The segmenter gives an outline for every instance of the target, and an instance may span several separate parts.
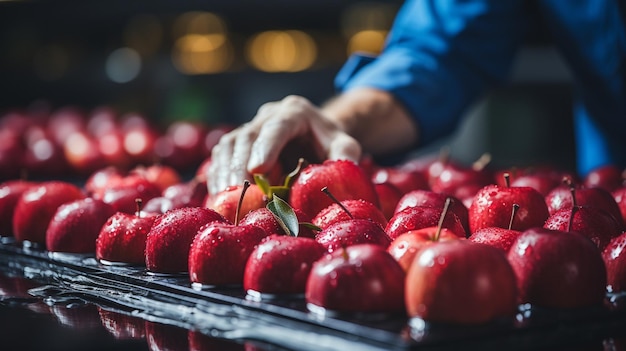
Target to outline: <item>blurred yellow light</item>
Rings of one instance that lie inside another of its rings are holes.
[[[364,30],[359,32],[358,32],[351,37],[348,43],[347,53],[349,55],[355,52],[365,52],[370,53],[377,54],[381,52],[385,42],[386,37],[388,32],[380,30]]]
[[[227,31],[226,25],[223,19],[219,16],[210,12],[194,11],[192,12],[187,12],[179,16],[176,20],[173,28],[174,32],[174,37],[178,38],[188,34],[225,34]]]
[[[365,30],[388,30],[391,26],[398,8],[396,5],[383,3],[363,2],[354,5],[350,7],[342,14],[341,27],[344,37],[348,38],[352,37],[356,33]]]
[[[247,58],[251,65],[260,70],[268,72],[295,72],[304,70],[311,67],[317,57],[317,47],[311,36],[301,31],[293,30],[287,31],[268,31],[257,34],[248,43],[246,52]]]
[[[178,39],[175,44],[172,55],[172,59],[177,69],[183,73],[188,74],[205,74],[222,72],[229,68],[233,60],[233,51],[231,46],[226,37],[222,34],[208,34],[204,35],[196,34],[188,34]]]

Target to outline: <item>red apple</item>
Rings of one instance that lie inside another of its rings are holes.
[[[240,185],[235,186],[231,186],[224,190],[212,196],[207,196],[204,206],[205,207],[212,209],[219,213],[231,222],[235,222],[239,221],[249,212],[265,206],[268,200],[266,195],[259,186],[255,184],[251,184],[249,188],[246,192],[246,196],[243,200],[239,213],[238,218],[235,218],[238,204],[244,187]]]
[[[611,292],[621,292],[626,290],[626,231],[620,235],[612,239],[602,252],[602,256],[606,266],[607,274],[607,289]]]
[[[621,227],[613,217],[599,208],[583,206],[577,206],[573,208],[565,208],[558,211],[551,215],[545,222],[543,227],[552,230],[556,230],[568,232],[578,232],[588,238],[597,246],[599,250],[603,250],[613,238],[619,236],[622,232]]]
[[[366,243],[378,245],[386,249],[392,241],[384,230],[379,224],[368,219],[350,219],[343,221],[334,223],[330,225],[317,234],[315,240],[322,244],[329,252],[333,252],[349,246]]]
[[[0,236],[13,236],[13,218],[15,211],[15,207],[19,199],[23,193],[35,185],[34,182],[23,180],[9,180],[0,184]]]
[[[464,240],[461,237],[447,228],[430,227],[407,231],[392,241],[387,250],[398,262],[406,273],[411,265],[413,260],[420,250],[434,243],[455,240]]]
[[[573,205],[572,188],[576,191],[576,203],[580,206],[599,208],[608,213],[616,219],[622,228],[624,228],[624,222],[622,218],[620,209],[611,193],[601,188],[586,188],[574,185],[570,182],[559,186],[555,188],[544,198],[551,215],[562,209],[571,209]]]
[[[468,210],[470,234],[475,232],[482,228],[489,227],[495,227],[508,228],[510,218],[511,210],[514,204],[519,205],[519,209],[516,213],[513,223],[512,229],[521,231],[533,227],[541,227],[549,215],[548,209],[542,195],[536,189],[529,187],[504,187],[493,184],[484,187],[476,194],[472,203]]]
[[[63,142],[63,149],[64,155],[70,166],[73,170],[81,175],[88,175],[106,166],[106,161],[102,153],[100,152],[99,141],[94,138],[84,131],[77,131],[69,135]]]
[[[205,127],[203,124],[190,122],[191,121],[176,121],[170,124],[165,132],[157,141],[155,145],[155,151],[162,162],[174,168],[181,170],[189,170],[198,166],[205,157],[204,152],[204,147]]]
[[[86,197],[80,188],[71,183],[62,181],[47,181],[39,184],[24,192],[17,202],[13,219],[13,230],[15,238],[18,242],[22,242],[27,241],[33,243],[45,245],[46,241],[46,231],[59,206],[66,203]]]
[[[379,224],[383,229],[387,224],[387,220],[381,210],[372,203],[364,200],[356,199],[351,200],[345,200],[338,203],[334,203],[323,209],[312,219],[312,224],[322,229],[324,229],[335,223],[351,219],[367,219]]]
[[[507,228],[493,227],[484,227],[471,234],[468,239],[473,242],[488,244],[503,250],[504,252],[508,252],[513,243],[521,233],[520,231],[511,229],[512,228],[516,213],[519,209],[519,205],[513,204],[509,225]]]
[[[143,177],[135,174],[131,174],[109,185],[104,191],[102,195],[102,200],[107,203],[113,206],[116,212],[134,213],[136,210],[136,204],[135,199],[140,198],[145,202],[162,194],[157,186]]]
[[[622,219],[626,224],[626,186],[621,186],[623,187],[618,188],[612,192],[612,195],[617,204],[621,214]]]
[[[124,150],[130,157],[133,164],[150,164],[154,163],[156,157],[154,149],[154,145],[157,139],[159,134],[149,126],[145,126],[137,125],[139,126],[127,127],[123,130],[124,136]]]
[[[147,180],[157,186],[160,192],[162,192],[171,185],[180,184],[182,181],[181,176],[177,170],[170,166],[159,164],[152,164],[146,167],[141,165],[137,166],[130,171],[131,174],[135,174],[145,178]]]
[[[614,164],[607,164],[593,169],[584,177],[583,182],[584,187],[589,188],[601,188],[606,191],[611,192],[623,185],[624,181],[624,170],[616,165]]]
[[[307,279],[314,262],[321,258],[327,251],[323,246],[313,239],[309,238],[280,235],[273,235],[264,238],[250,254],[244,269],[243,288],[252,299],[259,299],[267,295],[283,295],[304,294]]]
[[[105,190],[113,184],[120,183],[124,175],[120,169],[116,167],[112,166],[107,166],[93,172],[87,179],[85,183],[84,187],[88,195],[98,199],[102,199]]]
[[[133,265],[145,265],[145,253],[147,236],[158,214],[142,211],[138,211],[132,214],[121,212],[117,212],[111,216],[101,228],[96,241],[95,255],[98,260],[105,263],[121,263]]]
[[[251,211],[242,218],[239,224],[254,225],[260,227],[265,230],[269,234],[287,234],[277,219],[275,214],[266,207],[264,207]],[[297,237],[302,237],[315,238],[317,232],[313,230],[304,223],[310,223],[311,221],[305,214],[298,210],[293,209],[296,216],[296,219],[299,224]]]
[[[186,207],[169,211],[157,217],[147,235],[146,242],[145,257],[146,267],[149,271],[157,273],[180,273],[188,271],[188,260],[191,244],[200,229],[201,228],[211,222],[219,222],[224,223],[228,221],[218,213],[208,208],[194,207]]]
[[[517,308],[517,293],[515,276],[505,254],[500,250],[485,244],[474,243],[467,240],[453,240],[429,245],[419,252],[408,271],[406,281],[406,308],[409,317],[418,317],[428,322],[458,324],[482,324],[501,318],[510,318],[515,315]]]
[[[518,303],[529,303],[536,306],[552,308],[579,308],[595,306],[602,306],[605,296],[607,278],[605,266],[600,252],[591,240],[576,232],[566,232],[541,228],[533,228],[524,231],[516,240],[508,253],[508,259],[516,275],[519,292]]]
[[[110,131],[98,134],[97,138],[98,148],[100,153],[107,164],[124,170],[130,169],[133,165],[133,161],[124,148],[124,135],[118,128]]]
[[[385,229],[385,231],[393,241],[402,234],[411,230],[437,226],[442,214],[444,205],[440,207],[424,206],[417,206],[413,207],[408,207],[401,211],[396,213],[389,221]],[[454,212],[450,211],[445,217],[442,226],[449,229],[458,236],[464,238],[468,235],[459,217]]]
[[[252,225],[233,224],[216,221],[201,228],[193,240],[188,255],[188,269],[191,282],[196,286],[209,286],[242,285],[246,263],[251,253],[261,240],[268,235],[262,228]]]
[[[431,179],[430,184],[430,189],[435,192],[439,192],[456,196],[456,189],[462,186],[475,185],[480,188],[487,185],[493,183],[493,174],[487,170],[486,166],[490,161],[492,157],[488,154],[484,154],[470,167],[460,165],[453,163],[447,163],[440,172],[437,177]]]
[[[372,175],[372,181],[376,184],[388,182],[398,188],[402,194],[419,189],[428,189],[429,185],[427,180],[423,174],[418,172],[409,171],[405,169],[390,167],[381,167],[374,171]]]
[[[102,227],[105,223],[115,212],[112,206],[103,202],[103,201],[91,198],[85,198],[63,204],[58,207],[54,216],[47,227],[46,236],[46,247],[48,251],[53,252],[84,253],[95,253],[96,245],[96,240]]]
[[[453,196],[428,190],[415,190],[405,194],[398,202],[394,211],[396,213],[401,211],[408,207],[422,206],[439,207],[443,207],[447,199],[450,198],[450,211],[459,217],[466,231],[469,232],[468,215],[468,209],[459,199]]]
[[[401,313],[404,309],[404,296],[405,274],[403,270],[393,257],[380,246],[371,244],[360,244],[337,250],[330,254],[326,255],[314,263],[306,284],[305,298],[309,309],[317,313],[336,312],[387,313]]]
[[[378,197],[373,183],[362,168],[350,161],[344,160],[332,161],[328,160],[321,164],[310,164],[301,172],[291,187],[289,204],[295,208],[301,210],[310,216],[314,216],[322,210],[332,204],[333,200],[320,191],[326,186],[339,201],[353,199],[361,199],[372,203],[379,207]]]
[[[385,182],[383,183],[378,183],[374,184],[376,192],[378,196],[380,204],[380,208],[382,212],[387,220],[391,218],[395,211],[396,207],[402,196],[402,194],[399,189],[394,186],[391,183]]]
[[[24,160],[25,148],[18,133],[13,130],[0,128],[0,180],[4,181],[19,178],[21,169],[24,169]]]

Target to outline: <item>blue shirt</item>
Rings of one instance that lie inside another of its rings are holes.
[[[525,7],[528,0],[408,0],[399,10],[382,53],[376,57],[357,55],[350,57],[335,79],[336,88],[341,91],[359,87],[371,87],[389,91],[403,104],[416,121],[420,129],[419,145],[425,145],[454,131],[465,109],[488,89],[505,82],[516,51],[524,39],[526,27],[533,19]],[[581,175],[598,166],[611,163],[626,167],[626,33],[617,0],[543,0],[533,2],[537,9],[534,14],[543,17],[554,43],[560,50],[575,76],[575,90],[574,119],[578,170]]]

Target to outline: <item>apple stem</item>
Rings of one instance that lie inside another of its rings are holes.
[[[472,165],[472,169],[476,171],[480,171],[484,169],[491,161],[492,157],[490,153],[486,152],[481,155]]]
[[[575,186],[571,183],[569,183],[569,187],[572,198],[572,201],[573,207],[577,207],[577,203],[575,191]]]
[[[234,225],[238,227],[239,219],[239,215],[245,194],[250,185],[250,183],[248,180],[244,180],[243,186],[239,200],[237,206],[235,214]]]
[[[510,186],[510,173],[506,172],[503,175],[505,184],[508,189]]]
[[[434,241],[439,241],[440,236],[445,218],[445,217],[447,213],[451,202],[451,198],[447,197],[441,214],[439,220],[437,227],[437,230],[434,237]]]
[[[141,211],[143,203],[143,200],[141,198],[137,198],[135,199],[136,207],[136,214],[139,218],[141,215]]]
[[[328,189],[327,187],[324,187],[320,190],[323,192],[328,196],[345,211],[351,219],[354,219],[354,217],[348,209],[336,198],[334,196]]]
[[[512,209],[510,221],[508,227],[509,230],[511,230],[513,225],[514,219],[515,216],[520,207],[520,205],[515,203],[515,204],[512,205]]]
[[[344,244],[341,249],[342,249],[342,256],[345,262],[349,261],[349,256],[347,252],[346,245]]]

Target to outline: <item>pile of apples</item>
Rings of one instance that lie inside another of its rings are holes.
[[[626,291],[626,187],[621,169],[611,165],[598,168],[583,179],[549,166],[489,170],[487,155],[469,167],[446,158],[424,157],[386,168],[365,157],[359,165],[348,161],[300,162],[293,172],[270,177],[255,175],[254,183],[246,182],[211,196],[206,191],[206,171],[210,158],[197,168],[194,178],[184,182],[174,168],[158,163],[125,171],[106,166],[90,174],[83,187],[57,180],[43,181],[10,180],[0,184],[0,234],[13,237],[16,242],[55,252],[93,254],[104,265],[139,265],[152,274],[188,274],[190,284],[197,289],[228,286],[245,291],[249,299],[261,301],[286,298],[304,299],[311,313],[332,314],[369,313],[399,315],[435,323],[478,324],[513,318],[522,305],[553,309],[580,309],[602,307],[607,295]]]
[[[108,165],[126,171],[138,165],[147,165],[157,162],[170,166],[181,172],[193,171],[207,157],[221,135],[234,127],[227,125],[213,125],[181,120],[162,126],[158,126],[140,113],[130,113],[120,114],[113,108],[104,106],[88,111],[72,106],[65,106],[55,110],[45,107],[34,107],[24,110],[16,110],[0,115],[0,181],[19,178],[25,171],[30,179],[84,177]]]

